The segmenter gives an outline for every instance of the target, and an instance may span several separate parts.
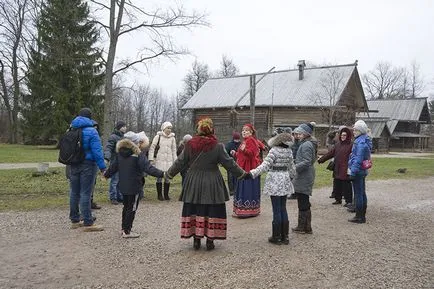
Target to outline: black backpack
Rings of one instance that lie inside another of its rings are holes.
[[[61,138],[59,141],[59,154],[58,161],[66,165],[72,165],[82,163],[85,159],[85,155],[82,144],[82,128],[70,128]]]

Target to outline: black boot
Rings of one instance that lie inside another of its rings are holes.
[[[362,219],[362,209],[356,209],[356,213],[355,217],[352,217],[354,218],[347,220],[350,222],[357,223],[361,224],[359,223],[365,223],[365,220]]]
[[[206,243],[206,250],[209,251],[213,250],[215,247],[213,240],[209,238],[207,238]]]
[[[289,221],[286,221],[282,223],[281,240],[281,241],[283,244],[288,245],[289,243]]]
[[[293,228],[292,229],[293,232],[298,233],[303,233],[304,231],[305,223],[305,219],[304,221],[302,211],[299,211],[298,216],[298,222],[297,227]]]
[[[286,198],[289,199],[297,199],[296,195],[297,194],[293,193],[291,194]]]
[[[162,184],[161,182],[157,182],[156,184],[157,194],[158,200],[163,201],[164,199],[163,200],[162,189]]]
[[[366,221],[366,213],[367,205],[364,205],[362,209],[361,216],[362,222],[365,223]]]
[[[193,247],[195,250],[199,250],[201,246],[201,239],[199,238],[195,238],[194,236],[193,240],[194,238],[193,243]]]
[[[166,183],[165,181],[164,186],[164,199],[166,200],[170,200],[169,195],[169,193],[170,183]]]
[[[311,211],[310,209],[306,211],[305,212],[306,216],[305,231],[306,234],[311,234],[313,233],[311,225]]]
[[[281,244],[281,236],[282,228],[280,223],[278,223],[272,222],[272,236],[268,238],[268,241],[271,243],[279,245]]]

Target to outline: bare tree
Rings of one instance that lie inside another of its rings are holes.
[[[220,64],[220,69],[217,73],[217,76],[222,77],[231,77],[239,74],[239,70],[237,66],[234,63],[232,59],[225,55],[223,55],[222,58],[222,60]]]
[[[109,43],[106,61],[106,74],[105,89],[104,112],[104,139],[107,139],[111,130],[111,121],[113,117],[112,105],[113,89],[112,83],[114,75],[134,67],[139,64],[146,65],[147,62],[160,57],[174,57],[188,53],[188,50],[176,47],[171,36],[174,28],[189,28],[200,25],[208,25],[205,15],[194,11],[189,13],[181,6],[175,8],[171,7],[167,9],[155,9],[152,11],[147,11],[135,4],[140,1],[126,0],[110,0],[110,5],[98,0],[90,0],[100,9],[109,10],[109,19],[108,24],[97,21],[102,27],[106,29],[109,39]],[[148,41],[145,47],[142,48],[135,59],[122,59],[115,64],[117,44],[122,36],[134,34],[135,33],[140,33],[140,37],[146,36]]]
[[[363,81],[365,90],[367,96],[372,99],[376,99],[397,98],[401,94],[402,90],[402,78],[404,73],[404,69],[400,68],[394,68],[390,63],[386,62],[380,62],[376,64],[375,68],[362,76]]]
[[[20,104],[20,99],[22,86],[21,84],[26,70],[27,62],[27,57],[26,42],[30,37],[26,39],[26,32],[31,30],[30,26],[32,22],[30,19],[31,5],[34,1],[26,0],[5,0],[0,2],[0,94],[8,113],[9,137],[9,142],[16,143],[18,138],[18,116]],[[31,34],[27,32],[27,37]]]
[[[410,75],[410,94],[406,96],[409,98],[415,98],[419,96],[424,90],[425,86],[424,85],[423,77],[421,74],[420,69],[420,65],[415,61],[411,62],[409,77]]]

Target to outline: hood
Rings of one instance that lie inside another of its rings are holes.
[[[91,119],[86,117],[78,116],[76,117],[75,117],[71,123],[71,125],[74,129],[75,128],[92,127],[94,125],[94,121]]]
[[[116,145],[116,152],[117,152],[122,156],[124,157],[128,157],[132,155],[139,155],[141,152],[138,146],[134,144],[131,140],[125,138],[118,141]]]
[[[350,143],[352,139],[352,132],[349,128],[345,127],[344,128],[343,127],[339,133],[339,141],[342,143]],[[346,132],[347,133],[347,137],[345,141],[341,141],[340,137],[342,133],[342,132]]]
[[[158,130],[157,135],[168,138],[173,137],[175,137],[175,133],[173,133],[173,132],[168,135],[168,137],[163,131],[159,131]]]
[[[268,140],[267,144],[271,147],[279,146],[280,144],[284,144],[290,147],[293,145],[293,139],[291,134],[287,133],[280,133]]]

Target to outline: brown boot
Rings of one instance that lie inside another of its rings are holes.
[[[303,217],[303,213],[304,212],[300,211],[298,213],[298,222],[297,227],[293,228],[292,229],[293,232],[298,233],[304,233],[305,223],[305,219]]]

